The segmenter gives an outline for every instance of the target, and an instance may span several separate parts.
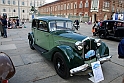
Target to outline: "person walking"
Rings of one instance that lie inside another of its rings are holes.
[[[4,36],[3,34],[4,38],[7,38],[7,29],[6,31],[7,27],[7,23],[6,16],[3,16],[2,23],[3,30]]]
[[[79,27],[79,22],[80,21],[76,20],[74,22],[75,25],[74,25],[76,29],[77,31]]]
[[[0,28],[1,36],[5,35],[4,34],[3,31],[2,22],[2,18],[0,14]]]

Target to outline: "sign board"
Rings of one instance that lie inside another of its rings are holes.
[[[91,63],[94,77],[91,79],[93,80],[89,79],[95,83],[97,83],[103,80],[104,80],[104,78],[101,66],[100,61],[95,62]]]

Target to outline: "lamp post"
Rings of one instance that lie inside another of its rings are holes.
[[[20,7],[19,0],[18,1],[18,13],[19,23],[20,21]]]

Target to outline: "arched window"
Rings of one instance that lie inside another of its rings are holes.
[[[16,12],[15,8],[13,11],[14,12]]]
[[[26,11],[22,10],[23,13]]]

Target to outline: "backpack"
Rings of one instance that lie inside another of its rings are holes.
[[[119,42],[118,49],[118,58],[123,58],[124,60],[124,39],[123,39]]]

